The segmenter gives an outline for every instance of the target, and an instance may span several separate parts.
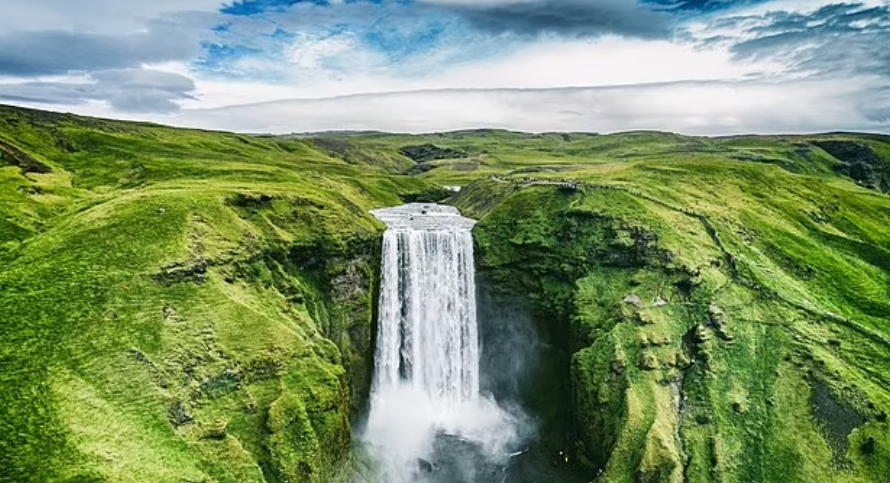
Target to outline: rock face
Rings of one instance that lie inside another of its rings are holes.
[[[886,193],[890,193],[890,163],[877,154],[871,147],[861,142],[845,141],[834,141],[829,140],[813,143],[821,148],[842,162],[842,166],[835,168],[839,173],[844,174],[863,186]]]
[[[261,379],[286,381],[289,376],[295,378],[292,386],[269,405],[265,428],[267,435],[264,445],[270,456],[268,465],[283,481],[321,483],[347,481],[350,477],[351,419],[362,411],[369,391],[373,357],[372,334],[374,308],[377,298],[375,279],[378,273],[380,237],[376,235],[366,240],[356,241],[338,249],[319,251],[317,247],[310,250],[295,248],[283,251],[273,251],[238,268],[237,272],[251,285],[271,284],[270,289],[285,295],[296,317],[303,311],[310,316],[318,332],[310,346],[312,351],[288,362],[287,358],[263,362],[278,367],[271,371],[263,368]],[[254,278],[267,272],[272,275],[267,279]],[[265,410],[260,407],[253,410],[262,414]]]
[[[709,212],[693,212],[622,188],[571,194],[541,187],[510,192],[501,199],[464,196],[462,209],[480,208],[485,214],[476,231],[480,265],[498,283],[531,295],[544,320],[570,332],[573,430],[567,432],[574,443],[570,459],[604,482],[806,481],[792,467],[835,481],[859,481],[880,481],[877,447],[890,462],[884,391],[875,385],[873,367],[890,367],[890,348],[884,335],[858,327],[848,319],[797,304],[795,290],[823,294],[830,281],[818,271],[838,266],[825,255],[833,249],[816,244],[801,253],[768,238],[782,239],[774,227],[780,210],[764,220],[748,219],[745,231],[725,219],[716,222]],[[860,213],[853,202],[836,211],[832,224],[852,231]],[[847,340],[868,345],[868,360],[842,355]],[[844,279],[866,284],[870,276],[860,272],[845,272]],[[831,292],[835,303],[849,307],[850,293]],[[772,258],[761,258],[751,247],[769,246]],[[793,268],[803,262],[814,268],[806,278]],[[821,240],[822,223],[812,222],[810,236]],[[812,327],[824,327],[826,339],[809,336]],[[661,220],[667,212],[679,214],[668,225]],[[864,251],[850,250],[849,257],[870,256]],[[482,186],[469,186],[467,193],[481,193]],[[822,200],[806,200],[802,206],[818,205]],[[860,312],[856,318],[871,321],[869,313]],[[751,450],[761,443],[770,446],[763,451]],[[775,270],[759,272],[766,263]],[[493,191],[500,187],[487,181]]]
[[[400,149],[400,154],[411,159],[417,163],[422,163],[435,160],[448,159],[459,159],[469,157],[466,152],[452,148],[445,148],[437,146],[433,144],[418,145],[406,146]]]

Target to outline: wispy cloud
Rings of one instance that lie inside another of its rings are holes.
[[[733,54],[740,60],[773,58],[785,62],[789,70],[812,74],[838,74],[846,76],[853,74],[866,74],[890,77],[890,14],[890,6],[868,7],[862,4],[848,4],[830,4],[811,12],[771,12],[758,17],[728,18],[722,22],[744,21],[752,25],[741,33],[737,42],[732,47]]]

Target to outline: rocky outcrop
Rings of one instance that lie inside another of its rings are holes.
[[[451,148],[437,146],[433,144],[405,146],[399,150],[400,154],[418,163],[422,163],[435,160],[448,159],[460,159],[469,157],[467,152]]]
[[[813,143],[824,150],[844,164],[835,168],[836,171],[852,179],[862,186],[885,193],[890,192],[890,161],[883,158],[864,142],[860,142],[840,140],[826,140]]]
[[[53,171],[48,165],[38,160],[32,156],[24,152],[11,144],[0,141],[0,166],[7,164],[19,167],[23,173],[49,173]]]
[[[476,230],[480,262],[494,279],[529,295],[549,323],[569,328],[571,349],[572,427],[573,450],[569,459],[584,467],[600,482],[673,483],[729,480],[802,482],[799,474],[785,469],[800,464],[802,455],[820,454],[806,463],[809,471],[830,476],[836,467],[851,468],[867,480],[887,465],[877,462],[887,418],[875,409],[877,388],[869,395],[854,387],[859,377],[879,377],[868,367],[851,368],[851,357],[841,360],[845,345],[835,337],[865,339],[856,329],[848,331],[844,317],[831,319],[776,290],[775,271],[763,276],[744,249],[755,242],[740,226],[731,232],[722,216],[674,206],[623,187],[572,193],[547,185],[513,187],[502,196],[494,196],[505,183],[486,182],[489,192],[472,185],[454,200],[485,215]],[[869,360],[888,360],[881,335],[871,334]],[[813,378],[830,378],[847,393],[829,392]],[[813,279],[790,269],[785,277],[805,286]],[[831,340],[813,336],[812,329],[832,334]]]

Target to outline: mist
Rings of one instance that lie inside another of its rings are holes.
[[[372,212],[389,227],[384,235],[380,302],[374,376],[367,419],[359,435],[375,463],[376,475],[370,479],[390,483],[492,483],[541,481],[558,476],[560,481],[573,481],[563,476],[566,461],[566,413],[561,402],[568,394],[559,381],[567,381],[567,356],[543,336],[526,300],[500,291],[485,279],[476,276],[471,231],[475,222],[460,216],[455,208],[432,204],[413,204]]]

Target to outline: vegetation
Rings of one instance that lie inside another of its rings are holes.
[[[352,165],[331,157],[306,141],[267,139],[103,121],[2,107],[0,111],[0,140],[14,156],[27,156],[46,168],[35,170],[16,161],[0,168],[0,391],[0,482],[60,482],[117,481],[314,482],[347,480],[350,419],[367,389],[373,297],[381,226],[368,213],[369,209],[401,203],[400,196],[418,196],[433,187],[427,181],[390,175],[381,167]]]
[[[700,140],[713,154],[659,152],[662,135],[654,134],[622,149],[646,147],[652,151],[628,159],[532,175],[518,171],[473,184],[454,200],[465,211],[484,216],[477,230],[481,263],[507,286],[531,293],[543,310],[559,316],[572,329],[575,354],[572,364],[575,455],[579,463],[601,471],[601,482],[782,482],[819,481],[880,482],[890,473],[890,378],[890,198],[878,193],[880,185],[844,179],[843,163],[818,150],[809,138]],[[885,141],[852,136],[826,136],[835,144],[876,147],[869,154],[886,149]],[[789,152],[808,153],[808,157],[790,157]]]
[[[497,285],[530,296],[544,320],[571,335],[570,393],[552,403],[571,406],[571,428],[565,439],[571,462],[605,482],[882,482],[890,472],[890,200],[887,194],[890,137],[852,134],[767,137],[699,138],[652,132],[601,135],[577,133],[536,135],[490,130],[416,136],[371,133],[302,139],[243,136],[101,120],[0,107],[0,438],[0,482],[321,482],[349,480],[350,422],[367,396],[381,226],[367,212],[376,207],[442,198],[445,186],[465,186],[449,201],[480,221],[476,231],[480,269]]]

